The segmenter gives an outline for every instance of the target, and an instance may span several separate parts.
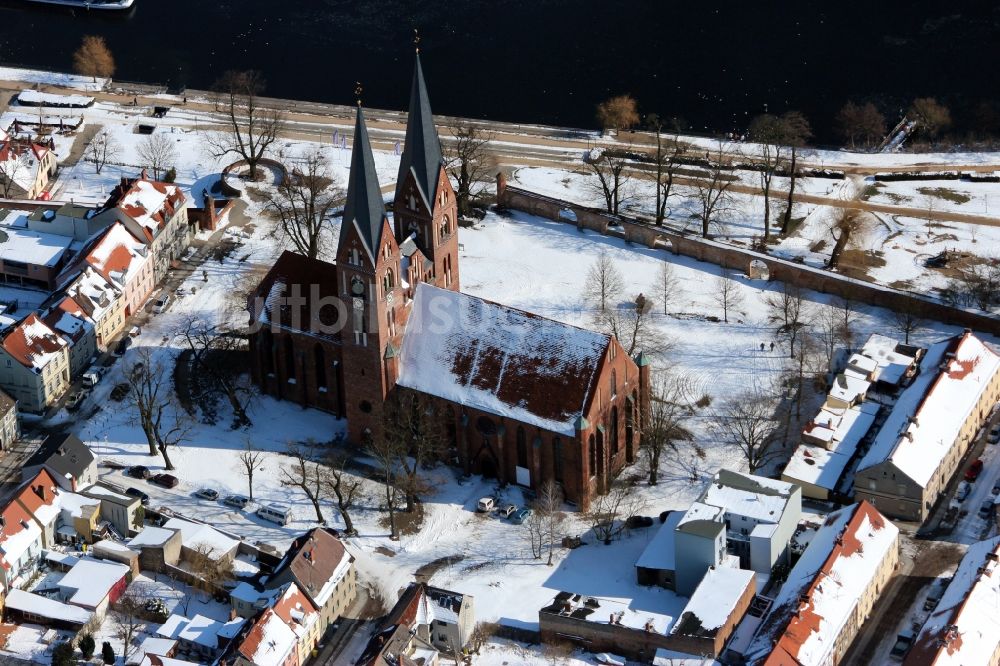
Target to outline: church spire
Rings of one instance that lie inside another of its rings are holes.
[[[351,223],[356,226],[370,256],[374,259],[380,243],[383,226],[386,216],[383,198],[378,180],[368,132],[363,113],[363,109],[359,99],[358,104],[351,163],[341,235],[342,240]]]
[[[411,90],[409,113],[404,147],[396,186],[401,189],[408,173],[413,172],[414,179],[428,209],[433,210],[433,201],[437,188],[440,170],[443,160],[439,137],[433,122],[432,112],[422,69],[418,47]],[[395,199],[399,200],[400,192],[397,188]]]

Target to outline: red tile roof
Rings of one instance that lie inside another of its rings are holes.
[[[3,340],[3,346],[7,353],[24,366],[30,368],[36,368],[35,358],[58,352],[68,344],[33,313],[11,329],[7,336]]]

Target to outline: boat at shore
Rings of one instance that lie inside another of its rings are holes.
[[[23,0],[31,3],[91,10],[126,10],[131,8],[134,4],[136,0]]]

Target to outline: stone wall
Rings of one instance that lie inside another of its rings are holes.
[[[919,317],[1000,335],[1000,318],[981,312],[953,307],[920,295],[850,278],[836,273],[708,239],[614,217],[595,209],[548,197],[504,184],[498,190],[498,202],[501,207],[521,211],[621,238],[629,242],[653,248],[662,246],[677,254],[747,273],[751,262],[756,260],[766,265],[770,279],[792,283],[800,287],[845,298],[849,300],[899,311],[911,311]]]

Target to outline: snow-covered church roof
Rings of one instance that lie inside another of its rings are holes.
[[[466,406],[570,436],[574,435],[574,420],[586,410],[602,357],[610,343],[610,336],[572,326],[471,296],[420,283],[417,287],[402,347],[398,384]]]

